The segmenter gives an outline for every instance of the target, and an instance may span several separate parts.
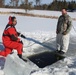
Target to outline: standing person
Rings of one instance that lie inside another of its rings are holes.
[[[22,58],[22,53],[23,45],[22,41],[19,40],[21,39],[17,37],[20,35],[22,35],[20,36],[24,38],[26,37],[22,34],[18,33],[15,27],[17,23],[16,17],[13,16],[12,18],[10,15],[9,20],[9,21],[4,30],[2,38],[4,46],[5,46],[5,50],[0,52],[0,55],[5,56],[5,57],[9,54],[11,54],[13,49],[16,49],[19,57]]]
[[[57,44],[57,52],[61,54],[63,54],[67,52],[69,44],[69,34],[71,30],[72,26],[72,21],[71,17],[67,14],[67,10],[66,9],[62,9],[62,14],[59,18],[58,20],[56,32],[57,36],[56,40]]]

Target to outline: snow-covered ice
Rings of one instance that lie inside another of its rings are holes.
[[[43,44],[42,45],[34,42],[33,41],[25,40],[27,39],[22,39],[24,44],[24,51],[23,55],[26,55],[26,57],[37,53],[42,52],[49,50],[48,48],[42,46],[45,45],[46,45],[52,48],[55,48],[56,32],[55,34],[56,30],[57,19],[50,19],[44,18],[32,17],[22,16],[14,15],[16,16],[18,21],[18,23],[16,27],[18,31],[24,33],[27,38],[34,39],[39,42]],[[74,28],[72,28],[72,30],[70,34],[71,38],[70,41],[69,52],[67,53],[68,57],[63,60],[59,61],[56,63],[52,65],[46,67],[42,69],[38,69],[37,71],[31,73],[31,75],[44,75],[42,74],[47,75],[76,75],[76,56],[75,58],[76,54],[76,30],[75,32],[76,28],[76,21],[73,21],[73,24]],[[1,35],[2,37],[2,33],[5,27],[8,22],[8,17],[11,15],[13,15],[15,14],[12,14],[8,15],[0,15],[0,43],[1,41],[2,43]],[[59,16],[60,16],[60,12],[54,11],[41,11],[33,10],[28,12],[30,13],[44,15]],[[26,11],[22,10],[17,9],[19,10],[12,9],[14,10],[9,9],[11,10],[0,9],[0,11],[9,11],[14,12],[12,11],[21,12],[25,13],[24,12]],[[74,18],[76,17],[76,12],[72,12],[74,13],[69,13],[73,19]],[[4,75],[3,69],[0,70],[0,75]],[[1,43],[0,44],[0,49],[3,49],[4,47],[3,48]],[[17,62],[18,64],[20,63],[18,62]],[[8,62],[7,64],[9,64]]]
[[[29,60],[27,61],[29,62],[24,62],[23,60],[18,57],[16,53],[15,53],[11,55],[9,55],[7,56],[4,70],[3,70],[5,74],[6,75],[30,75],[30,74],[33,70],[37,70],[38,68],[36,65]]]
[[[53,11],[41,10],[28,10],[29,15],[30,14],[39,15],[50,16],[54,16],[58,17],[62,14],[61,13],[60,11]],[[25,13],[25,10],[23,9],[14,9],[4,8],[0,8],[0,12],[14,12]],[[72,18],[76,18],[76,12],[70,12],[68,13]]]

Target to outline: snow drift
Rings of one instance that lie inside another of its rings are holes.
[[[30,75],[31,71],[32,73],[33,71],[38,69],[38,67],[29,60],[26,58],[28,61],[29,62],[24,62],[23,60],[18,57],[16,53],[15,53],[11,55],[7,55],[9,56],[6,58],[5,68],[4,66],[4,71],[5,75]]]

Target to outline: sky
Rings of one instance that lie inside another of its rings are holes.
[[[48,4],[52,2],[54,0],[42,0],[41,3],[44,4]],[[8,4],[10,0],[5,0],[5,3]],[[34,2],[35,0],[28,0]],[[36,3],[34,3],[34,4],[35,4]]]
[[[41,3],[44,4],[48,4],[52,2],[54,0],[42,0]],[[5,0],[6,2],[6,4],[8,4],[10,0]],[[33,2],[36,0],[30,0],[28,1],[33,1]],[[72,1],[70,0],[65,0],[68,1]],[[76,0],[73,0],[75,1],[76,1]],[[34,4],[35,4],[36,3],[34,3]]]

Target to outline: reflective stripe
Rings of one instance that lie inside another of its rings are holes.
[[[10,37],[10,35],[6,34],[3,33],[3,36],[7,36]]]
[[[9,26],[5,28],[5,30],[9,29],[11,26]]]
[[[6,30],[12,27],[13,27],[15,26],[7,25],[5,29]]]
[[[7,25],[4,31],[7,30],[12,27],[14,28],[15,27],[11,25]],[[10,35],[8,34],[3,33],[3,36],[7,36],[10,37]]]

